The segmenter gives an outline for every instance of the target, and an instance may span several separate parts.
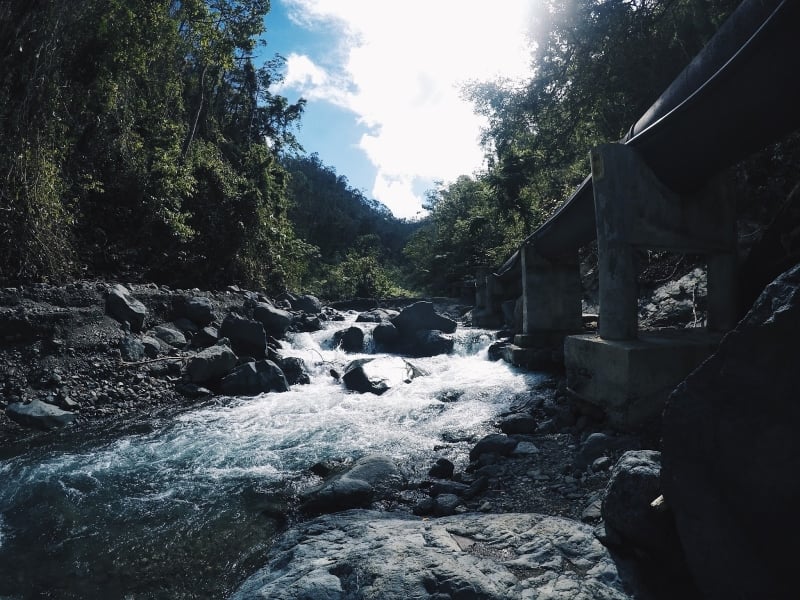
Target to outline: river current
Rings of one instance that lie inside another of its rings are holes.
[[[270,542],[286,523],[285,510],[301,490],[322,481],[308,469],[320,462],[346,463],[372,453],[392,456],[409,479],[421,478],[437,457],[444,456],[463,469],[472,444],[490,431],[493,418],[534,386],[537,376],[486,358],[492,331],[459,328],[453,354],[409,360],[428,374],[380,395],[350,393],[331,374],[355,358],[382,356],[371,351],[371,324],[358,324],[367,330],[367,354],[347,354],[332,345],[335,331],[352,324],[354,314],[345,322],[330,323],[323,331],[291,335],[284,353],[302,358],[312,378],[310,385],[294,385],[289,392],[264,394],[254,398],[218,398],[204,405],[121,425],[116,429],[45,434],[23,447],[3,449],[0,465],[0,599],[57,598],[225,598],[243,579],[266,562]]]

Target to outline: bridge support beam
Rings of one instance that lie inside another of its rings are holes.
[[[594,149],[591,154],[598,248],[599,284],[599,335],[570,336],[565,343],[565,363],[568,387],[579,396],[604,408],[612,424],[625,429],[631,429],[657,419],[668,393],[716,348],[721,333],[735,326],[736,244],[735,205],[731,194],[718,182],[695,194],[682,196],[665,187],[631,147],[620,144],[607,144]],[[688,329],[639,333],[636,252],[642,248],[705,255],[707,260],[707,329]]]

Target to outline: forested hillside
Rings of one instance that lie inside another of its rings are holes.
[[[381,205],[348,185],[348,179],[300,148],[295,137],[306,101],[291,102],[270,90],[282,78],[283,59],[266,59],[264,20],[270,0],[86,0],[79,2],[8,0],[0,4],[0,256],[0,282],[7,283],[86,276],[121,276],[185,285],[219,286],[235,283],[272,290],[301,289],[331,298],[421,292],[444,293],[472,277],[479,266],[496,267],[529,232],[544,221],[588,172],[587,152],[598,143],[620,139],[737,6],[739,0],[564,0],[542,3],[535,14],[531,60],[536,74],[528,81],[469,82],[462,91],[486,119],[483,143],[487,159],[485,169],[441,184],[428,192],[428,216],[416,224],[397,220]],[[754,158],[740,175],[750,189],[777,187],[764,174],[778,172],[784,177],[773,194],[784,199],[787,186],[797,181],[797,139]]]

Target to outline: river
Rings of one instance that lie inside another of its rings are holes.
[[[349,360],[378,354],[347,354],[331,346],[335,330],[352,325],[353,313],[344,322],[329,323],[324,331],[291,335],[284,353],[302,358],[313,379],[309,385],[295,385],[289,392],[264,394],[254,398],[215,398],[212,402],[107,428],[68,430],[43,435],[23,446],[3,449],[0,470],[0,599],[56,598],[225,598],[243,579],[266,562],[270,542],[292,517],[292,503],[299,491],[322,481],[308,469],[319,462],[348,462],[372,453],[392,456],[410,480],[422,478],[437,457],[444,456],[463,469],[472,444],[490,431],[493,418],[534,386],[538,376],[486,358],[492,331],[459,328],[453,354],[410,360],[428,374],[380,395],[350,393],[329,373],[333,367],[341,372]],[[368,349],[372,324],[360,324],[367,330]]]

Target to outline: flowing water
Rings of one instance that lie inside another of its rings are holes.
[[[491,419],[534,385],[536,376],[487,359],[486,348],[492,340],[490,331],[459,329],[452,355],[410,360],[428,374],[393,388],[381,396],[350,393],[329,373],[333,367],[340,372],[348,361],[365,355],[346,354],[331,345],[335,330],[352,324],[340,321],[315,334],[295,334],[284,352],[302,358],[312,377],[312,384],[294,386],[290,392],[264,394],[254,398],[223,398],[190,410],[128,424],[115,431],[66,432],[43,436],[38,444],[3,450],[0,466],[0,598],[223,598],[266,561],[269,544],[285,522],[278,513],[299,491],[320,481],[308,468],[321,461],[348,462],[371,453],[393,456],[409,478],[422,477],[437,457],[444,455],[463,469],[471,444],[491,430]]]

